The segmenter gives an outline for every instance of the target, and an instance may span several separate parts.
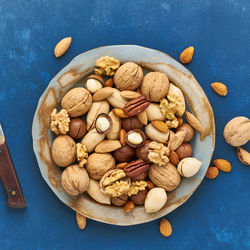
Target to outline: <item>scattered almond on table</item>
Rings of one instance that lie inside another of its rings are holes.
[[[219,82],[215,82],[211,84],[212,89],[218,94],[222,96],[226,96],[228,92],[227,86],[224,84]]]
[[[214,179],[218,176],[219,172],[218,168],[217,168],[213,166],[208,168],[205,176],[210,179]]]
[[[77,212],[76,213],[76,218],[79,229],[83,230],[86,226],[86,217]]]
[[[193,57],[194,52],[194,48],[195,47],[191,46],[187,48],[180,54],[180,61],[185,64],[186,64],[190,63]]]
[[[172,233],[172,227],[170,223],[167,219],[163,218],[162,218],[160,222],[160,233],[165,237],[169,237]]]
[[[56,57],[60,57],[64,54],[65,54],[67,50],[68,50],[70,46],[72,41],[72,37],[67,37],[58,42],[54,49],[54,54]]]

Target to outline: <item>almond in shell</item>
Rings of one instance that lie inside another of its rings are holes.
[[[71,44],[72,40],[72,38],[71,37],[67,37],[63,39],[59,42],[57,44],[54,49],[54,54],[56,57],[60,57],[61,56],[67,51]]]
[[[186,119],[189,124],[190,125],[197,131],[200,133],[202,133],[203,129],[201,124],[199,120],[192,114],[190,112],[186,111],[185,113]]]
[[[140,96],[141,96],[141,94],[135,91],[125,90],[124,91],[120,91],[122,92],[120,93],[122,97],[123,97],[127,99],[134,99]]]
[[[243,164],[250,165],[250,153],[242,148],[241,147],[237,147],[237,154],[239,159]]]
[[[100,101],[105,99],[109,97],[113,94],[113,88],[109,87],[105,87],[103,88],[102,88],[94,93],[93,97],[93,101]]]
[[[108,153],[116,150],[120,148],[121,148],[121,144],[119,140],[114,140],[110,139],[112,140],[105,140],[101,142],[96,146],[95,151],[97,153]]]

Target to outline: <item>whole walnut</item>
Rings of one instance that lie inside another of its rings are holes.
[[[229,121],[226,125],[224,129],[224,137],[227,143],[231,144],[233,146],[238,147],[236,146],[241,146],[247,143],[250,139],[250,121],[247,117],[239,116],[241,117],[236,117]]]
[[[72,164],[76,161],[76,144],[72,138],[70,136],[66,135],[61,135],[57,137],[56,138],[52,145],[51,151],[52,153],[52,158],[57,165],[61,167],[66,167]]]
[[[61,179],[61,184],[64,190],[69,194],[74,196],[77,195],[81,194],[85,191],[87,190],[89,183],[89,177],[85,168],[78,167],[80,166],[76,164],[77,165],[72,165],[68,167],[62,172]]]
[[[148,174],[150,180],[158,187],[164,188],[167,191],[171,191],[177,188],[180,183],[181,177],[177,170],[175,166],[169,162],[166,165],[160,166],[156,164],[152,164],[149,169]]]
[[[158,102],[167,95],[169,88],[169,80],[166,74],[159,72],[151,72],[147,74],[146,74],[144,78],[142,83],[141,88],[142,95],[144,95],[147,99],[148,100],[154,102]]]
[[[114,76],[114,82],[116,86],[117,89],[122,90],[133,90],[138,88],[142,81],[143,77],[143,73],[142,68],[138,65],[132,62],[128,62],[119,67]]]
[[[115,160],[111,154],[109,153],[92,153],[88,158],[86,164],[86,169],[88,173],[91,178],[96,180],[100,180],[104,174],[110,170],[115,168]]]
[[[74,88],[67,92],[65,96],[62,99],[61,103],[61,107],[67,111],[70,117],[77,117],[82,115],[86,113],[90,108],[92,104],[92,98],[91,94],[87,89],[80,87],[76,88]]]

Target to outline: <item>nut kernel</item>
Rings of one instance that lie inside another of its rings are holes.
[[[205,176],[210,179],[214,179],[218,176],[219,172],[218,168],[213,166],[208,168],[206,173]]]
[[[78,143],[76,144],[77,152],[77,159],[79,163],[79,166],[82,167],[86,164],[88,156],[88,153],[87,153],[85,145],[81,144],[82,143]]]
[[[57,112],[57,109],[53,109],[52,113],[51,114],[51,122],[50,127],[53,132],[57,135],[61,134],[65,135],[69,130],[69,127],[70,119],[66,110],[64,109],[63,109],[59,112]]]
[[[110,123],[108,119],[106,117],[103,116],[99,117],[96,121],[96,126],[97,130],[101,131],[105,131],[108,130],[109,126],[110,128]]]
[[[88,90],[90,91],[88,92],[94,93],[103,87],[103,86],[98,80],[94,79],[89,79],[87,80],[85,85]]]
[[[134,202],[130,201],[128,201],[126,205],[123,207],[123,211],[127,213],[128,213],[134,210],[135,206]]]
[[[94,70],[96,74],[101,75],[105,75],[110,76],[114,75],[116,70],[119,68],[120,64],[119,60],[115,59],[114,57],[104,56],[103,56],[96,61],[96,65],[98,68]]]
[[[128,134],[128,138],[127,136],[129,142],[132,144],[133,144],[137,145],[142,143],[143,142],[143,138],[142,137],[139,133],[135,132]]]

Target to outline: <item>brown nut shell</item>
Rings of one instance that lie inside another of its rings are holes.
[[[146,197],[148,192],[148,190],[144,189],[146,190],[142,190],[140,191],[135,195],[133,195],[129,198],[137,205],[143,205],[145,202]]]
[[[111,200],[112,205],[117,206],[124,206],[127,202],[129,197],[128,196],[128,195],[123,194],[123,195],[116,197],[112,197],[110,198]]]
[[[177,151],[175,151],[178,156],[179,160],[181,160],[187,157],[191,157],[192,155],[192,149],[191,145],[187,143],[183,143],[180,147],[175,150]]]
[[[142,129],[143,125],[136,116],[132,117],[123,119],[122,123],[122,127],[127,131],[129,131],[133,129]]]
[[[114,158],[119,162],[130,162],[135,155],[135,150],[129,146],[127,145],[123,147],[122,147],[115,151],[113,153]]]
[[[85,134],[87,129],[86,128],[86,124],[82,119],[78,118],[73,118],[75,119],[71,119],[69,124],[69,128],[68,135],[74,139],[78,139],[82,138]]]
[[[113,123],[111,118],[108,114],[104,113],[102,113],[98,115],[95,122],[95,126],[98,133],[105,134],[109,133],[112,127]],[[97,126],[97,122],[98,118],[101,118],[99,117],[104,117],[109,121],[109,125],[108,129],[107,129],[104,131],[103,131]]]
[[[131,177],[135,177],[140,175],[145,172],[149,169],[149,165],[142,160],[140,159],[135,161],[134,161],[127,164],[123,169],[127,176]]]
[[[98,81],[104,86],[104,80],[102,76],[94,74],[89,75],[86,79],[85,82],[85,83],[90,79],[94,79]]]
[[[126,142],[130,147],[134,148],[138,148],[144,145],[146,138],[146,137],[143,131],[138,129],[133,129],[135,130],[131,130],[126,134],[125,138]],[[135,142],[137,141],[132,141],[131,142],[130,137],[132,134],[139,134],[142,140],[142,142],[138,143]]]

